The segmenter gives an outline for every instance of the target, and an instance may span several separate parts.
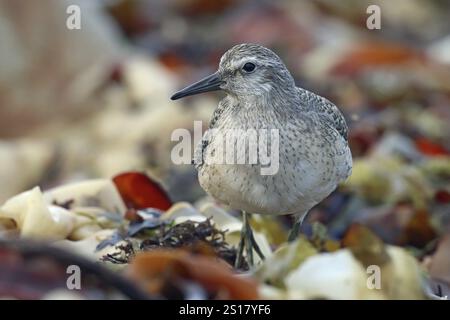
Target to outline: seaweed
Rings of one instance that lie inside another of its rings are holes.
[[[214,255],[224,260],[232,266],[236,258],[237,252],[236,248],[229,245],[226,241],[225,236],[226,230],[222,231],[217,229],[211,221],[211,219],[206,219],[204,222],[198,222],[189,220],[178,224],[168,223],[160,223],[157,228],[152,228],[145,233],[141,233],[139,238],[136,238],[136,246],[130,238],[125,238],[124,242],[115,246],[116,251],[103,256],[100,260],[118,264],[124,264],[129,263],[134,256],[139,252],[162,248],[183,248],[195,253],[207,255]],[[243,269],[247,269],[248,265],[245,263]]]

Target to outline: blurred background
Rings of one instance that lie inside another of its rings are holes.
[[[204,195],[197,182],[196,172],[190,165],[175,166],[170,159],[171,142],[170,135],[175,128],[193,129],[193,120],[202,120],[205,128],[221,94],[199,96],[175,102],[168,100],[173,92],[215,70],[221,55],[234,44],[252,42],[263,44],[278,53],[294,76],[298,85],[324,96],[334,102],[345,113],[350,129],[349,138],[355,162],[352,178],[312,212],[309,219],[326,224],[332,235],[339,237],[353,220],[371,226],[386,242],[413,247],[421,255],[433,249],[437,239],[450,229],[450,19],[450,1],[408,0],[387,1],[325,0],[305,1],[205,0],[70,0],[0,0],[0,202],[37,184],[45,189],[70,182],[99,177],[111,177],[124,171],[141,170],[160,180],[174,201],[195,201]],[[381,30],[370,30],[366,27],[367,7],[375,3],[381,7]],[[81,29],[70,30],[66,27],[67,7],[73,3],[81,7]]]

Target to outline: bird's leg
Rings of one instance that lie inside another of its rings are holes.
[[[244,231],[245,226],[243,226],[241,232],[240,237],[240,241],[238,247],[237,254],[235,262],[235,268],[241,268],[243,264],[243,252],[245,244],[245,229]]]
[[[260,248],[254,237],[254,234],[250,227],[250,231],[251,243],[253,248],[256,252],[262,261],[263,259],[264,261],[265,257]]]
[[[264,256],[255,239],[252,229],[250,225],[249,220],[250,215],[243,210],[243,226],[241,232],[241,238],[239,243],[237,257],[235,263],[236,268],[242,267],[244,247],[245,247],[245,251],[247,260],[249,264],[249,266],[253,266],[254,264],[253,250],[255,250],[258,255],[261,259],[264,259]]]
[[[307,214],[308,213],[304,213],[304,214],[295,216],[295,221],[293,226],[288,236],[288,242],[291,242],[296,240],[300,234],[301,228],[303,221]]]
[[[243,255],[244,247],[246,247],[246,233],[247,235],[246,213],[242,211],[243,217],[243,223],[240,235],[240,241],[238,246],[236,259],[235,262],[235,268],[241,268],[243,265]]]
[[[253,234],[249,221],[249,214],[244,211],[243,212],[243,220],[245,231],[244,229],[245,243],[246,256],[249,266],[251,267],[254,265],[253,248],[252,240]]]

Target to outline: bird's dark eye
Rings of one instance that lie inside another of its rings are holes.
[[[247,63],[246,62],[242,68],[245,72],[249,73],[255,70],[256,67],[255,64],[248,62]]]

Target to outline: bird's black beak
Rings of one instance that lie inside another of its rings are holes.
[[[184,97],[193,95],[206,92],[220,90],[220,86],[222,82],[219,72],[215,72],[215,73],[179,91],[172,95],[171,100],[176,100]]]

